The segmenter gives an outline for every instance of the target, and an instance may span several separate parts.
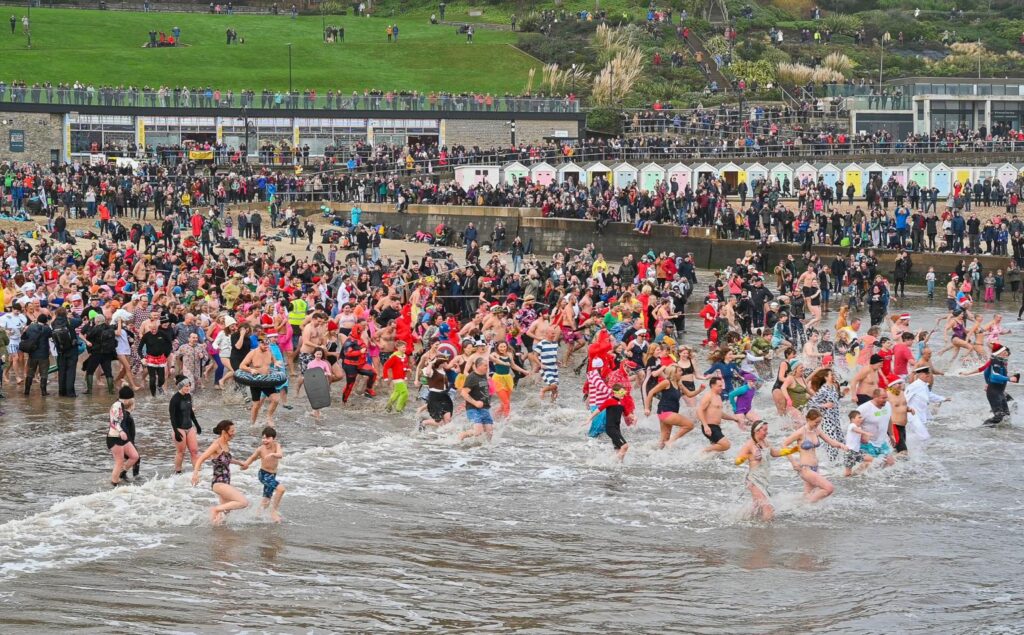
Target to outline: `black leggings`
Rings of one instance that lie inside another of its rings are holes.
[[[157,389],[158,387],[162,389],[165,383],[165,367],[161,366],[147,366],[151,396],[156,396]]]
[[[615,449],[618,450],[627,444],[621,432],[620,421],[616,419],[614,422],[610,420],[606,420],[606,429],[605,431],[611,440]]]

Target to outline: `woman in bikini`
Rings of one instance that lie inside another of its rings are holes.
[[[645,415],[650,416],[652,402],[655,395],[660,395],[657,410],[660,427],[659,449],[670,445],[693,429],[693,420],[679,413],[682,396],[693,398],[705,390],[703,385],[696,390],[690,390],[684,386],[681,379],[683,371],[677,366],[670,366],[666,377],[657,384],[645,395]],[[678,429],[673,433],[673,427]]]
[[[693,351],[687,346],[683,346],[679,348],[679,358],[676,363],[680,371],[680,383],[689,391],[696,391],[697,387],[697,381],[706,379],[706,377],[697,373],[692,361]],[[684,394],[684,402],[691,408],[695,408],[697,404],[695,397],[688,397]]]
[[[804,494],[807,501],[813,503],[822,500],[833,493],[834,487],[819,471],[817,449],[823,442],[844,452],[848,449],[846,445],[834,440],[820,430],[819,425],[822,419],[821,413],[814,409],[807,411],[805,423],[782,442],[784,446],[788,446],[794,442],[799,440],[799,461],[791,459],[793,465],[804,482]]]

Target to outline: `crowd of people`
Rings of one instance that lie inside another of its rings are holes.
[[[164,217],[164,235],[141,251],[130,237],[105,234],[87,245],[69,246],[51,234],[32,244],[11,231],[1,238],[4,282],[0,299],[4,384],[30,396],[35,385],[48,396],[50,370],[56,371],[60,399],[103,391],[94,379],[101,372],[111,399],[107,445],[114,461],[110,482],[116,486],[138,477],[142,459],[133,441],[138,425],[131,415],[137,399],[167,400],[177,473],[189,459],[196,484],[206,461],[213,465],[214,523],[250,503],[231,481],[231,465],[245,469],[260,460],[263,504],[277,521],[283,490],[277,474],[285,456],[278,438],[278,408],[286,408],[286,430],[311,368],[338,385],[343,408],[388,392],[385,408],[398,416],[411,409],[414,429],[488,439],[527,391],[536,389],[542,402],[578,399],[561,393],[561,376],[573,370],[583,376],[592,436],[608,436],[619,460],[627,455],[638,419],[656,411],[660,448],[679,442],[695,428],[707,439],[706,453],[724,453],[743,438],[736,461],[750,465],[746,480],[758,517],[772,519],[770,457],[790,455],[810,503],[834,493],[815,448],[826,443],[828,461],[851,475],[913,451],[907,438],[928,439],[929,405],[945,400],[932,392],[938,360],[946,351],[987,360],[980,368],[996,426],[1008,415],[1005,386],[1018,378],[1007,371],[1001,319],[983,320],[972,306],[996,300],[987,293],[989,274],[975,261],[953,274],[946,288],[949,316],[940,320],[950,346],[933,356],[931,332],[904,313],[890,315],[890,303],[904,295],[911,254],[901,253],[890,282],[871,252],[860,250],[829,264],[810,254],[772,264],[755,249],[715,276],[698,298],[702,349],[682,343],[699,281],[692,255],[652,252],[611,264],[591,246],[542,259],[523,255],[519,237],[508,247],[511,260],[498,251],[458,264],[451,255],[390,258],[361,242],[356,258],[278,256],[271,249],[201,246],[197,240],[206,222],[228,222],[216,208],[182,223],[172,214]],[[203,401],[238,389],[251,402],[248,424],[264,426],[261,443],[244,462],[233,458],[230,444],[241,421],[219,421],[208,449],[200,454]],[[773,411],[789,430],[779,446],[768,443],[763,412]],[[833,334],[826,315],[839,309]],[[866,307],[870,323],[865,328],[857,314]],[[833,291],[850,299],[832,306]],[[928,293],[935,293],[935,273],[930,271]],[[478,237],[466,229],[467,244]]]
[[[0,215],[44,214],[63,241],[68,239],[67,221],[76,218],[98,219],[103,236],[123,231],[140,249],[140,243],[153,244],[167,229],[154,225],[169,215],[185,226],[200,208],[213,208],[217,213],[194,238],[202,245],[230,244],[235,227],[240,233],[250,217],[265,214],[272,230],[285,224],[288,206],[297,201],[389,204],[402,213],[411,204],[427,204],[538,208],[543,216],[593,220],[598,233],[610,222],[629,222],[640,234],[649,234],[656,224],[676,224],[685,235],[694,227],[711,227],[718,237],[755,241],[799,243],[807,248],[814,244],[952,252],[967,254],[1011,255],[1024,267],[1024,224],[1017,215],[1021,182],[991,178],[954,183],[948,196],[940,199],[937,189],[876,178],[869,180],[861,197],[840,179],[828,186],[820,176],[817,180],[762,179],[733,185],[709,175],[681,187],[675,177],[657,182],[651,191],[635,184],[617,189],[599,176],[587,187],[571,181],[546,186],[528,181],[504,185],[481,184],[465,187],[456,182],[414,177],[406,180],[372,171],[364,173],[334,170],[329,162],[318,162],[307,173],[239,163],[235,170],[208,175],[186,161],[173,169],[157,163],[140,163],[136,166],[107,164],[0,164]],[[426,147],[366,146],[356,150],[364,165],[383,166],[404,153],[430,152]],[[224,209],[234,203],[249,207],[236,222]],[[454,161],[468,160],[466,148],[454,148]]]
[[[450,111],[481,112],[579,112],[580,105],[574,94],[552,96],[541,94],[517,95],[508,94],[401,91],[386,91],[377,89],[347,92],[331,89],[321,93],[314,89],[292,90],[224,90],[210,86],[145,86],[96,84],[85,82],[29,82],[11,79],[10,83],[0,80],[0,102],[42,104],[92,105],[115,107],[298,109],[341,110]]]

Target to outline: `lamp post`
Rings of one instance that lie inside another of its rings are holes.
[[[240,119],[243,121],[245,142],[245,150],[242,156],[242,161],[247,164],[247,161],[250,149],[249,144],[249,139],[250,123],[248,117],[248,106],[243,107],[243,117]]]
[[[27,18],[28,22],[26,30],[27,42],[27,48],[32,48],[31,33],[31,10],[32,0],[27,0]]]
[[[880,37],[881,50],[880,53],[879,80],[879,94],[881,94],[883,81],[884,50],[885,43],[884,35]]]
[[[292,90],[292,43],[287,43],[288,51],[288,57],[289,79],[289,102],[290,102]]]
[[[571,80],[572,88],[572,94],[575,95],[575,80],[576,76],[577,64],[573,63],[571,66],[572,74]]]

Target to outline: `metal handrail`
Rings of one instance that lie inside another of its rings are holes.
[[[518,97],[486,94],[456,95],[429,93],[376,92],[372,94],[343,94],[339,91],[320,92],[313,90],[291,91],[221,91],[210,88],[190,89],[163,88],[156,90],[144,90],[132,87],[126,88],[84,86],[80,87],[30,86],[10,84],[0,81],[0,103],[78,106],[217,109],[240,108],[275,110],[334,110],[424,112],[530,112],[581,113],[581,103],[575,98]]]

